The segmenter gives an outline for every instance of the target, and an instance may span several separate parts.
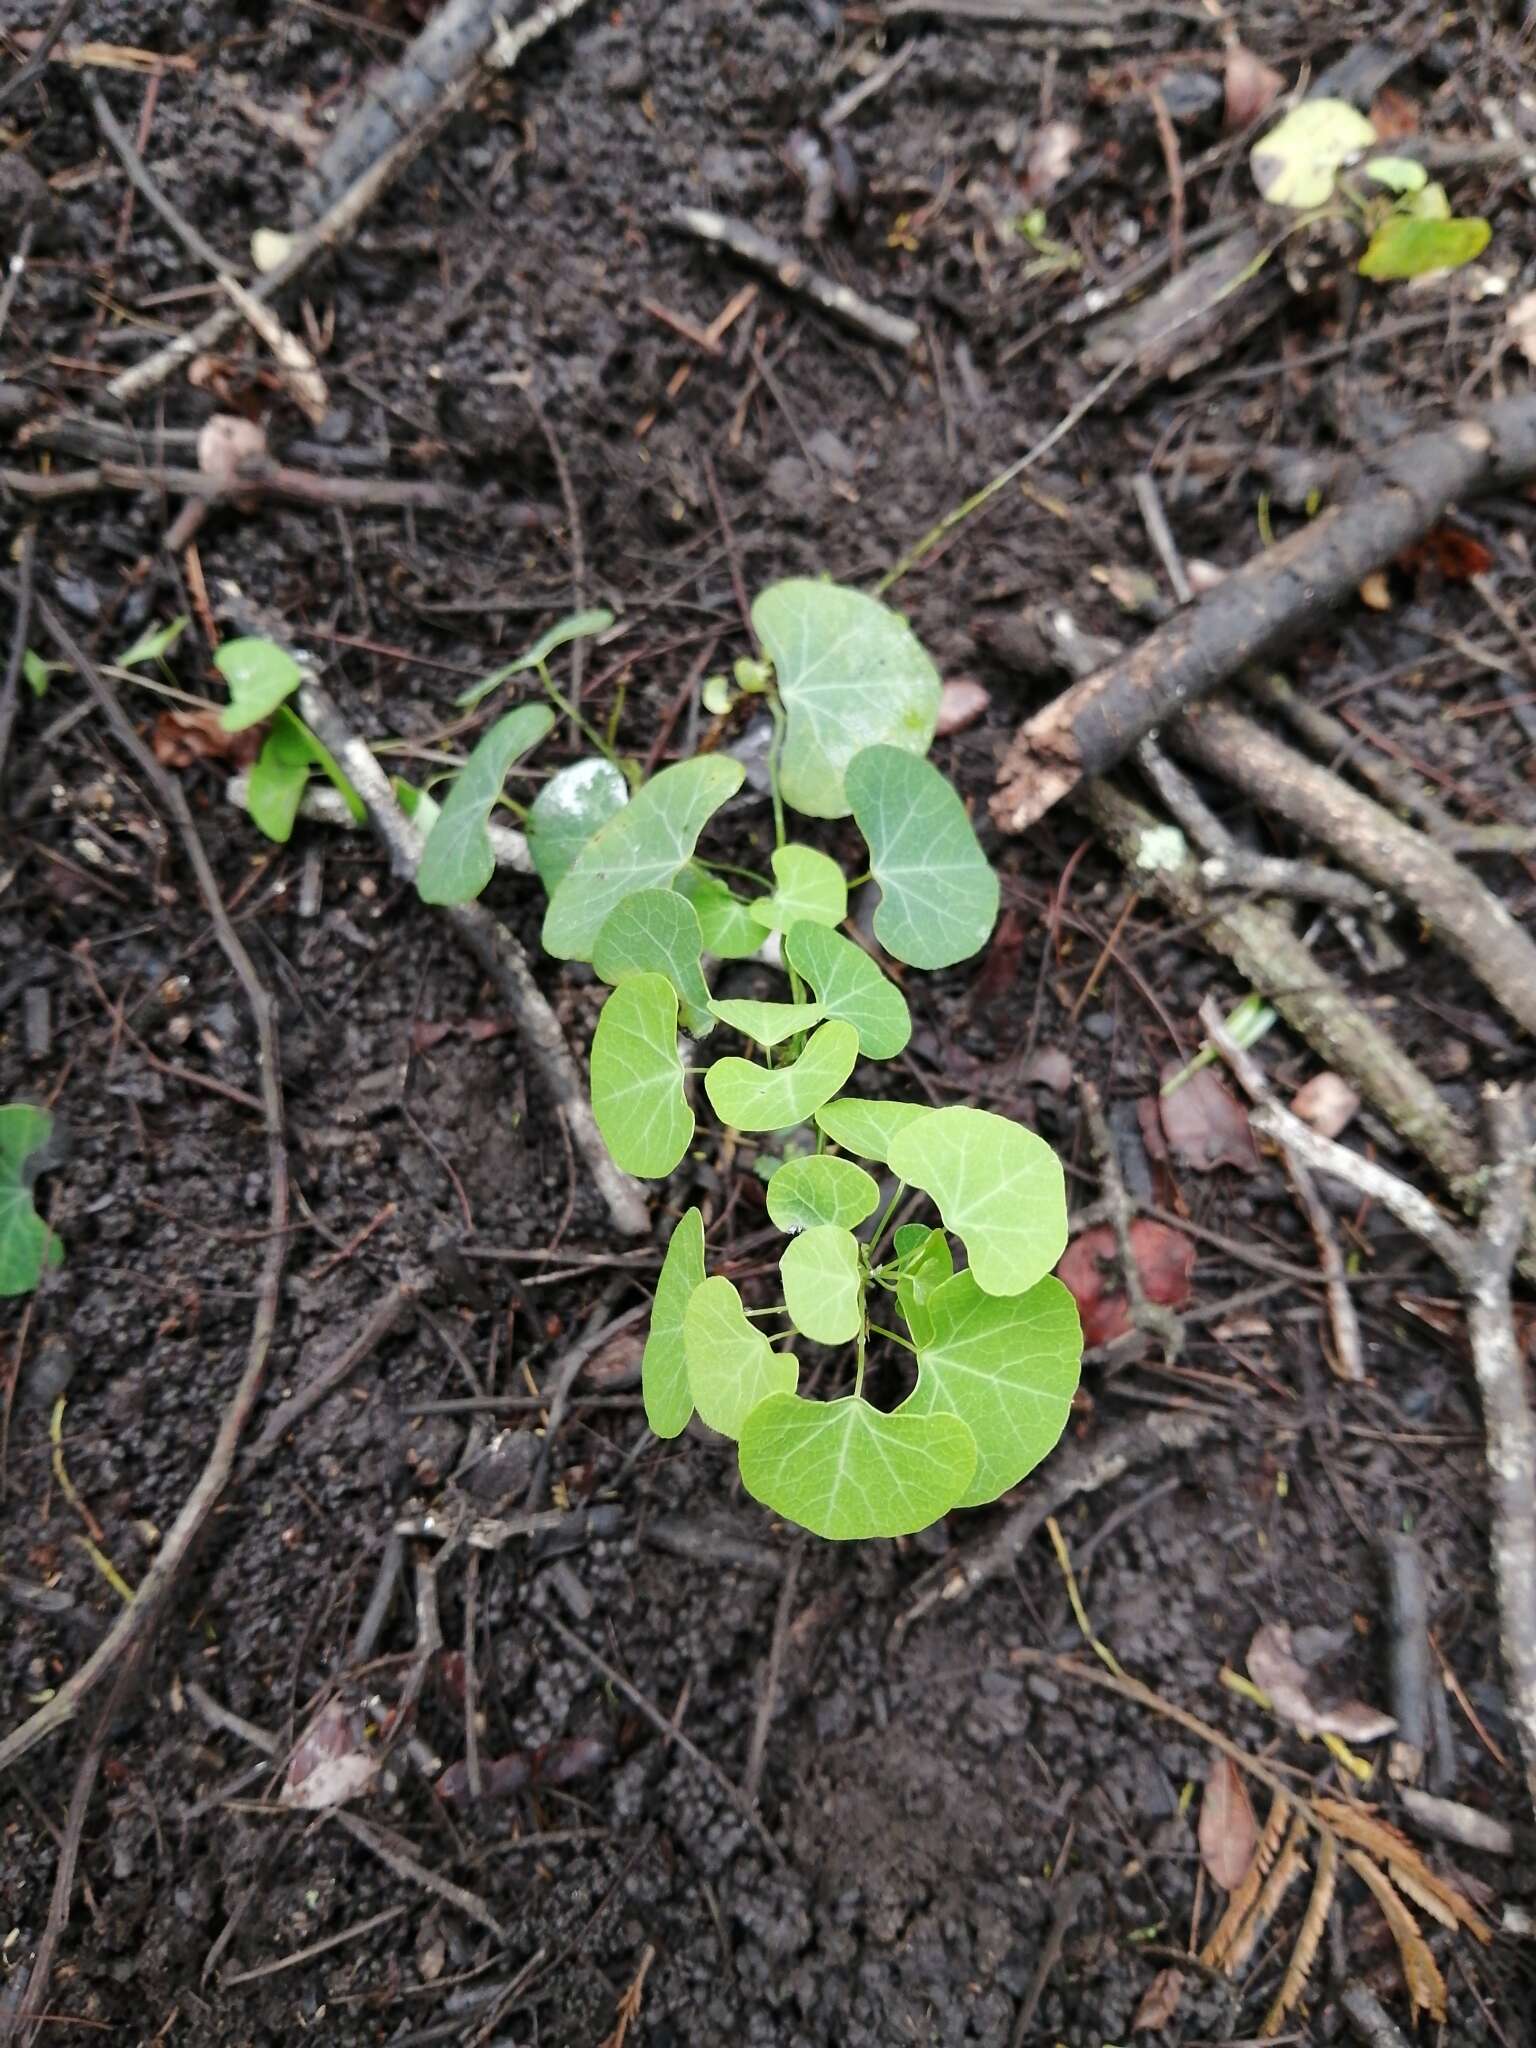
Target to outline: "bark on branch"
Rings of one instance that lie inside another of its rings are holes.
[[[1001,767],[991,812],[1002,830],[1018,833],[1035,822],[1085,778],[1100,775],[1118,763],[1140,739],[1230,678],[1246,663],[1273,653],[1351,595],[1364,577],[1428,531],[1459,498],[1520,486],[1536,475],[1536,396],[1498,403],[1448,429],[1409,438],[1385,452],[1370,481],[1353,496],[1232,574],[1198,603],[1180,612],[1133,650],[1064,692],[1020,727]]]

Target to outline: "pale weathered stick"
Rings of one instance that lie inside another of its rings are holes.
[[[813,269],[791,251],[746,222],[705,209],[681,207],[668,214],[667,225],[724,250],[770,275],[784,290],[799,295],[871,339],[906,352],[914,348],[921,334],[917,322],[863,299],[849,288]]]
[[[1359,1383],[1365,1379],[1361,1333],[1332,1219],[1306,1166],[1293,1149],[1281,1142],[1280,1148],[1294,1188],[1311,1227],[1325,1281],[1336,1354],[1335,1370],[1342,1379]],[[1209,996],[1201,1003],[1199,1016],[1211,1040],[1251,1100],[1259,1107],[1275,1101],[1260,1064],[1229,1035],[1220,1006]]]
[[[651,1224],[640,1186],[616,1167],[595,1124],[585,1087],[553,1011],[534,978],[526,956],[512,931],[478,903],[445,906],[445,915],[515,1015],[520,1033],[607,1207],[615,1228],[628,1237],[647,1233]],[[309,675],[297,694],[301,715],[334,757],[362,802],[399,878],[412,883],[421,857],[422,837],[395,800],[388,779],[370,748],[350,728],[319,683]]]
[[[1311,1170],[1338,1178],[1381,1204],[1434,1251],[1455,1277],[1467,1303],[1469,1344],[1483,1406],[1493,1523],[1491,1548],[1511,1711],[1523,1755],[1528,1793],[1536,1807],[1536,1428],[1526,1391],[1526,1368],[1514,1322],[1510,1283],[1536,1160],[1530,1111],[1519,1091],[1489,1088],[1483,1094],[1492,1152],[1479,1227],[1471,1233],[1455,1229],[1425,1195],[1381,1167],[1318,1133],[1291,1113],[1273,1104],[1253,1111],[1253,1126],[1297,1154]]]

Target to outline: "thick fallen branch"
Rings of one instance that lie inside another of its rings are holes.
[[[1513,1316],[1511,1273],[1521,1236],[1536,1158],[1530,1109],[1518,1091],[1487,1089],[1484,1098],[1492,1156],[1478,1228],[1471,1233],[1455,1229],[1422,1193],[1376,1164],[1323,1136],[1276,1104],[1252,1112],[1253,1127],[1283,1144],[1315,1172],[1331,1175],[1383,1205],[1438,1256],[1455,1277],[1467,1303],[1469,1343],[1483,1407],[1493,1516],[1492,1553],[1503,1653],[1509,1679],[1510,1711],[1520,1743],[1529,1795],[1536,1806],[1536,1482],[1536,1428],[1526,1390],[1526,1367]]]
[[[1536,1033],[1536,944],[1487,886],[1427,837],[1224,701],[1207,704],[1170,726],[1165,740],[1270,811],[1283,816],[1311,838],[1329,846],[1356,870],[1403,901],[1449,949],[1459,954],[1488,991],[1526,1031]]]
[[[1138,648],[1067,690],[1020,727],[1001,767],[991,812],[1003,831],[1022,832],[1087,777],[1101,775],[1124,758],[1141,738],[1234,675],[1245,663],[1267,655],[1309,628],[1354,592],[1363,578],[1428,531],[1457,500],[1480,493],[1516,488],[1536,476],[1536,396],[1501,402],[1449,429],[1410,438],[1385,453],[1372,482],[1224,580],[1213,591],[1148,636]]]

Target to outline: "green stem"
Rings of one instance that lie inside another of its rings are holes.
[[[546,693],[559,711],[570,720],[587,741],[613,766],[623,772],[616,750],[602,734],[598,732],[556,686],[546,665],[541,663],[538,667],[538,673]]]
[[[882,1326],[870,1323],[869,1328],[873,1333],[886,1338],[916,1355],[916,1346],[907,1339],[892,1331]]]
[[[865,1369],[865,1359],[867,1339],[867,1321],[862,1319],[856,1341],[856,1374],[852,1397],[856,1399],[861,1398]]]
[[[878,1223],[876,1229],[867,1242],[867,1254],[871,1262],[895,1211],[906,1191],[906,1184],[898,1181],[896,1189]]]
[[[786,843],[784,808],[779,779],[779,764],[785,737],[786,720],[776,687],[767,691],[767,702],[774,729],[774,735],[768,758],[768,766],[775,827],[775,845],[781,849]]]

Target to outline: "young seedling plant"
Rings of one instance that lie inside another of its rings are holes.
[[[784,1235],[777,1299],[750,1309],[731,1277],[707,1274],[703,1213],[691,1206],[675,1222],[660,1273],[642,1369],[646,1417],[658,1437],[677,1437],[693,1417],[736,1443],[745,1488],[774,1512],[832,1540],[915,1533],[957,1506],[980,1506],[1017,1484],[1058,1442],[1077,1384],[1082,1340],[1074,1299],[1050,1273],[1067,1243],[1063,1170],[1048,1145],[1021,1124],[985,1110],[892,1101],[852,1084],[859,1064],[896,1059],[912,1028],[904,994],[868,951],[843,933],[850,880],[828,853],[789,835],[785,812],[857,824],[880,895],[872,930],[886,954],[912,968],[941,969],[978,953],[995,924],[999,888],[957,793],[928,758],[941,693],[938,672],[902,617],[858,592],[797,579],[765,590],[751,612],[762,656],[737,665],[736,688],[767,703],[774,735],[769,764],[775,840],[757,893],[743,894],[696,853],[702,833],[743,786],[743,764],[723,753],[682,760],[637,787],[609,746],[549,778],[525,816],[529,849],[548,895],[542,943],[555,958],[588,963],[608,988],[589,1053],[593,1114],[616,1164],[640,1178],[666,1179],[700,1141],[691,1077],[720,1128],[780,1154],[767,1180],[767,1213]],[[483,735],[429,826],[418,885],[428,901],[462,901],[484,889],[494,864],[487,828],[509,766],[548,732],[550,709],[533,702],[509,710]],[[787,984],[782,1000],[719,1000],[710,988],[713,963],[762,955]],[[595,628],[583,617],[493,680],[534,668],[559,709],[545,664],[559,638]],[[750,1049],[692,1063],[721,1026]],[[896,1369],[916,1381],[895,1404],[886,1400]],[[717,680],[709,696],[717,710],[733,692]],[[808,1374],[830,1397],[801,1391]]]
[[[1372,122],[1346,101],[1318,97],[1298,104],[1254,146],[1249,159],[1256,184],[1265,200],[1309,219],[1352,218],[1366,236],[1366,246],[1356,265],[1360,275],[1382,283],[1461,267],[1481,254],[1491,236],[1490,224],[1481,218],[1453,216],[1446,190],[1413,158],[1381,152]]]

